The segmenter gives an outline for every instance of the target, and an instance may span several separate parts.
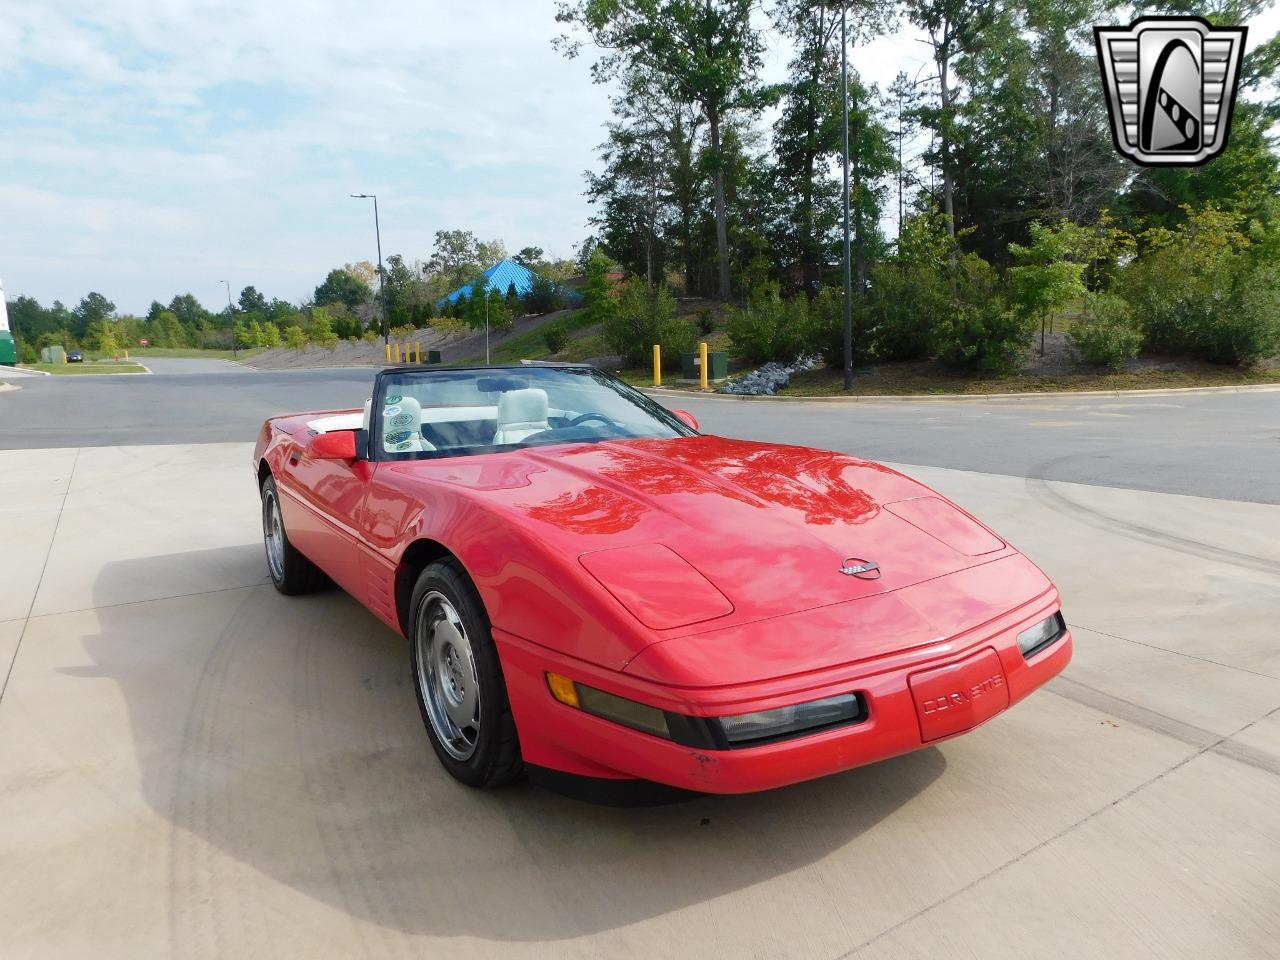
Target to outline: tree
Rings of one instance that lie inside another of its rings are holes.
[[[307,342],[307,338],[300,326],[293,324],[284,330],[284,340],[286,345],[300,353],[306,346]]]
[[[457,230],[436,230],[432,257],[427,261],[426,269],[429,273],[443,277],[450,288],[455,288],[465,282],[466,275],[474,270],[479,261],[478,245],[475,236],[471,231]]]
[[[251,285],[246,287],[241,291],[238,302],[240,310],[244,313],[266,315],[269,309],[268,303],[265,297],[257,291],[255,287]]]
[[[916,84],[908,79],[905,73],[900,72],[889,89],[889,101],[892,105],[893,115],[891,131],[894,152],[896,160],[895,167],[897,210],[897,238],[901,240],[906,213],[905,200],[908,187],[919,187],[919,180],[909,170],[906,163],[906,149],[918,129],[917,107],[920,99],[920,93]]]
[[[1045,326],[1054,312],[1073,300],[1083,297],[1086,291],[1081,277],[1085,266],[1081,255],[1089,239],[1081,229],[1066,219],[1053,226],[1036,223],[1030,225],[1031,241],[1030,245],[1009,244],[1009,250],[1017,264],[1009,269],[1013,305],[1023,316],[1039,321],[1041,326],[1041,353],[1044,349]]]
[[[251,325],[242,318],[236,321],[233,328],[233,337],[238,348],[246,348],[259,345],[258,341],[259,337],[256,321]]]
[[[333,328],[333,321],[331,313],[325,307],[315,307],[313,311],[309,339],[316,344],[332,349],[336,344],[338,337]]]
[[[782,112],[774,127],[775,176],[781,196],[793,198],[786,212],[788,231],[784,236],[787,252],[794,260],[801,284],[811,297],[817,290],[827,236],[835,227],[841,211],[840,190],[830,163],[841,151],[841,99],[838,38],[841,20],[841,6],[820,0],[781,0],[774,10],[774,25],[790,40],[795,51],[786,80],[781,86]],[[852,43],[881,31],[888,21],[889,5],[879,0],[860,0],[847,6],[852,16]],[[852,76],[851,102],[855,103],[866,94]]]
[[[373,295],[369,284],[344,268],[330,270],[324,282],[315,289],[314,298],[315,305],[320,306],[342,303],[353,309],[369,301]]]
[[[586,271],[587,280],[584,290],[584,300],[593,323],[602,323],[609,319],[617,311],[618,301],[614,283],[609,276],[615,265],[601,249],[594,248]]]
[[[558,284],[538,271],[534,271],[530,288],[522,298],[524,310],[529,313],[542,315],[564,308],[564,297]]]
[[[115,304],[99,293],[91,292],[81,299],[74,311],[74,325],[71,330],[78,336],[82,338],[88,333],[90,329],[111,317],[115,310]]]
[[[529,246],[521,249],[518,253],[513,255],[512,259],[525,267],[532,268],[534,264],[541,260],[544,252],[541,247]]]
[[[188,333],[175,313],[169,310],[161,310],[147,325],[149,341],[152,345],[162,347],[184,347],[192,344]]]
[[[557,21],[584,30],[593,43],[605,53],[591,69],[596,82],[612,81],[630,64],[638,64],[660,82],[675,90],[679,98],[700,108],[709,128],[715,211],[719,298],[726,300],[730,297],[730,261],[725,186],[724,132],[735,113],[756,114],[766,102],[768,92],[759,81],[763,40],[751,20],[752,0],[579,0],[559,3]],[[569,56],[576,56],[581,45],[567,36],[560,38],[560,48]]]
[[[120,348],[111,319],[103,318],[94,322],[89,332],[89,340],[105,355],[115,354]]]
[[[924,31],[931,48],[938,88],[938,109],[924,114],[924,122],[937,133],[939,162],[942,174],[942,207],[950,234],[955,236],[954,171],[952,147],[959,90],[954,81],[953,68],[956,57],[972,52],[985,39],[984,34],[998,16],[997,0],[906,0],[906,11],[911,22]]]

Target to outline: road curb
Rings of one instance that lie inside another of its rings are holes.
[[[1018,393],[974,394],[863,395],[820,397],[792,396],[763,396],[724,394],[710,392],[674,390],[665,388],[641,387],[641,391],[649,395],[663,397],[681,397],[705,400],[742,401],[768,401],[805,404],[840,404],[886,402],[929,402],[950,401],[993,402],[1036,399],[1145,397],[1262,392],[1280,392],[1280,384],[1247,384],[1234,386],[1083,391],[1026,392]]]

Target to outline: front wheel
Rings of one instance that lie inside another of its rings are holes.
[[[313,592],[327,585],[327,579],[322,571],[296,549],[289,541],[283,523],[278,491],[273,477],[268,476],[263,483],[261,490],[264,543],[270,576],[275,587],[282,594],[295,595]]]
[[[420,575],[411,599],[410,654],[419,706],[431,743],[441,763],[453,777],[472,787],[495,787],[515,780],[523,771],[518,739],[489,622],[478,592],[457,561],[450,558],[429,564]]]

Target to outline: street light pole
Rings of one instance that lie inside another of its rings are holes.
[[[841,13],[841,73],[843,142],[842,159],[843,184],[843,288],[844,390],[851,393],[853,386],[852,343],[852,293],[850,227],[849,151],[848,92],[847,61],[847,7],[842,2]]]
[[[381,252],[379,215],[376,195],[364,194],[350,194],[352,198],[373,200],[375,216],[375,231],[377,247],[378,263],[379,288],[382,318],[382,331],[384,339],[384,345],[389,344],[389,332],[386,302],[384,274]]]
[[[232,323],[232,336],[233,358],[238,360],[238,354],[234,324],[234,309],[232,303],[231,291],[228,280],[222,280],[226,286],[228,302],[229,318]]]

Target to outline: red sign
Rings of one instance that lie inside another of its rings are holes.
[[[149,342],[147,338],[140,338],[139,342],[140,346],[147,347]]]

